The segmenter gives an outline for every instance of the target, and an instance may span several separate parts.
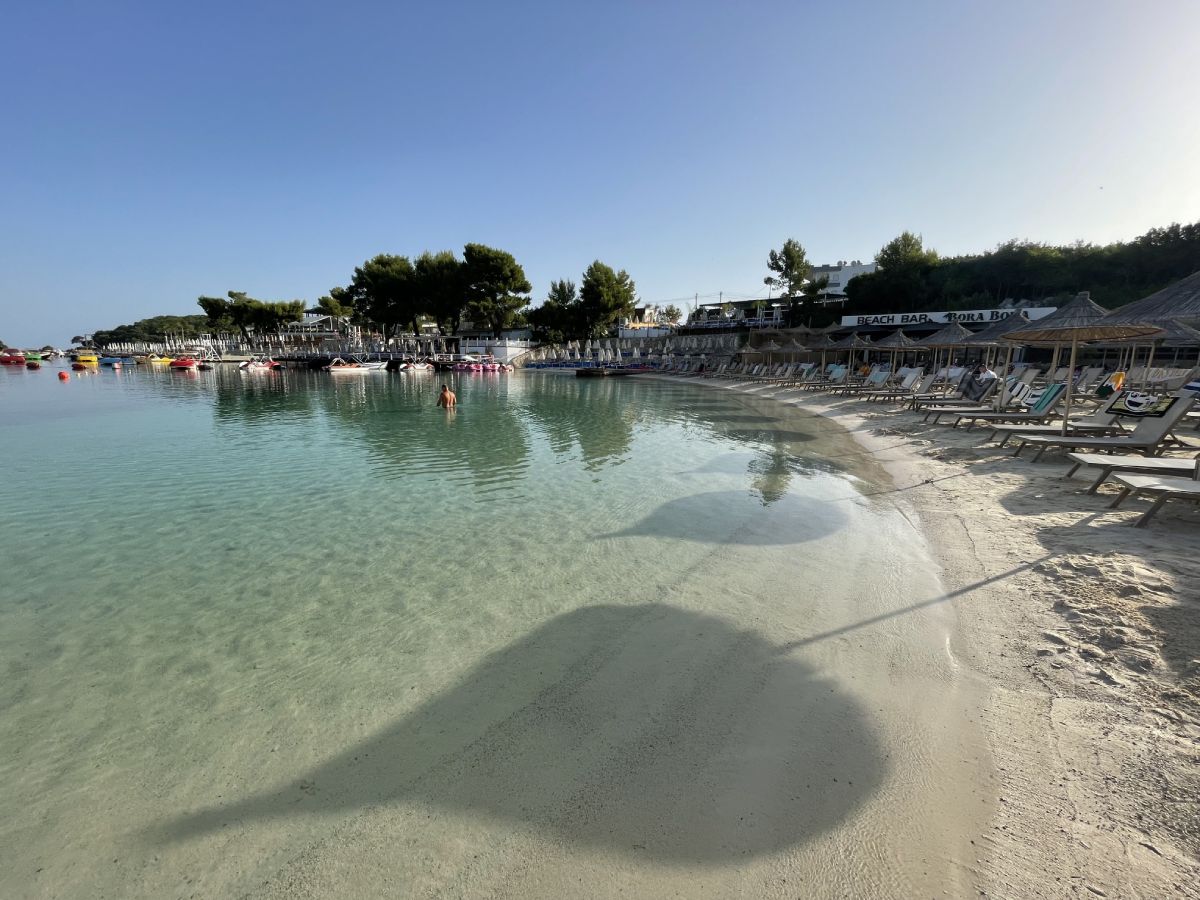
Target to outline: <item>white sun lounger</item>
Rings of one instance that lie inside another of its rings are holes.
[[[1111,412],[1111,408],[1121,397],[1123,392],[1116,392],[1105,402],[1104,406],[1091,415],[1069,420],[1067,424],[1067,434],[1099,436],[1123,432],[1124,428],[1119,423],[1117,414]],[[1000,435],[1004,435],[997,447],[1004,447],[1009,439],[1017,435],[1030,434],[1054,435],[1062,434],[1062,422],[1043,424],[999,424],[992,426],[993,430],[987,440],[993,440]]]
[[[952,426],[956,428],[965,420],[970,428],[976,421],[991,422],[1019,422],[1042,423],[1048,422],[1055,414],[1055,410],[1065,399],[1065,384],[1052,384],[1047,386],[1038,399],[1024,407],[1019,409],[958,411],[940,410],[938,415],[950,412],[957,416]],[[933,420],[938,422],[938,416]]]
[[[1195,402],[1196,396],[1187,390],[1174,394],[1175,402],[1163,415],[1142,418],[1131,433],[1107,437],[1064,435],[1020,435],[1021,441],[1013,455],[1019,455],[1025,446],[1034,446],[1039,449],[1033,460],[1038,460],[1047,448],[1054,447],[1070,449],[1125,451],[1138,451],[1148,456],[1157,456],[1162,450],[1167,437]]]
[[[1063,477],[1070,479],[1079,468],[1086,466],[1100,470],[1099,475],[1086,492],[1092,494],[1115,473],[1132,473],[1174,476],[1184,476],[1192,474],[1196,467],[1197,460],[1189,458],[1148,457],[1128,455],[1113,455],[1098,453],[1072,452],[1067,454],[1073,464]]]
[[[1109,507],[1116,508],[1128,497],[1144,492],[1149,492],[1156,495],[1152,505],[1135,524],[1138,528],[1145,526],[1169,499],[1187,499],[1200,502],[1200,461],[1193,461],[1193,472],[1191,477],[1174,477],[1165,475],[1117,474],[1113,479],[1122,486],[1122,491]]]

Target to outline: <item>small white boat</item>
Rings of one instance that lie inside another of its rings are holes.
[[[398,371],[415,372],[431,371],[435,368],[432,364],[425,362],[405,362],[399,366]]]
[[[269,357],[263,356],[257,356],[243,362],[239,365],[239,369],[244,372],[267,372],[276,370],[281,368],[281,364]]]
[[[333,374],[364,374],[370,372],[385,371],[386,362],[372,362],[348,361],[338,357],[322,369]]]

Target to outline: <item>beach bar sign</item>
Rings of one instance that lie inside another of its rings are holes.
[[[840,323],[844,327],[876,326],[887,326],[900,327],[928,324],[948,324],[954,322],[969,324],[990,324],[1005,318],[1018,310],[1010,309],[990,309],[984,310],[941,311],[851,316],[843,316]],[[1043,318],[1056,311],[1056,307],[1022,308],[1030,320]]]

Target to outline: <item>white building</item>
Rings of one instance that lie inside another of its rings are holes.
[[[860,260],[847,261],[841,260],[835,265],[822,265],[813,267],[810,279],[815,280],[827,275],[829,281],[821,296],[827,301],[839,301],[845,298],[845,285],[856,276],[875,272],[877,267],[874,262],[864,263]]]

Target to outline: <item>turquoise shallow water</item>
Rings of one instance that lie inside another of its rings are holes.
[[[222,845],[229,870],[206,860],[192,833],[228,825],[182,826],[177,816],[233,803],[272,784],[305,784],[302,777],[456,684],[484,660],[578,610],[636,608],[663,602],[726,620],[776,614],[767,604],[787,593],[788,615],[802,609],[803,581],[831,581],[856,555],[846,552],[885,515],[868,496],[883,476],[835,425],[765,401],[664,380],[582,380],[555,374],[337,377],[299,372],[250,376],[228,369],[190,375],[143,368],[54,380],[54,372],[0,371],[0,410],[10,438],[3,460],[0,710],[5,724],[0,744],[0,865],[10,873],[12,896],[87,895],[97,883],[118,894],[178,891],[202,876],[215,894],[233,890],[327,826],[318,815],[277,833],[250,824],[238,839],[248,858]],[[436,385],[451,381],[461,401],[455,414],[434,408]],[[822,611],[809,609],[806,620],[820,627]]]

